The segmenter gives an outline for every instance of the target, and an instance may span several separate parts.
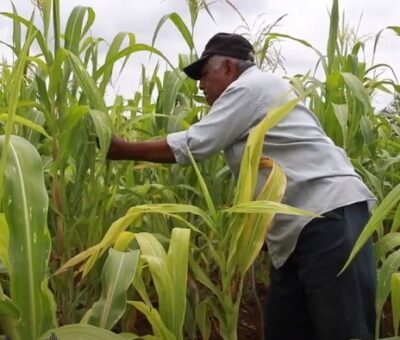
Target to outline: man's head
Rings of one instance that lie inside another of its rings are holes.
[[[212,105],[221,94],[245,69],[254,64],[254,53],[251,44],[243,37],[237,34],[218,33],[209,40],[200,59],[184,68],[184,72],[191,78],[196,80],[200,80],[200,89],[204,91],[208,103]]]

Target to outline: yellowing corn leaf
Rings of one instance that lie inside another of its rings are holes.
[[[296,98],[281,106],[271,109],[262,121],[253,129],[248,138],[241,165],[236,194],[234,200],[235,205],[242,202],[247,202],[254,199],[254,194],[257,182],[258,168],[260,162],[264,138],[268,131],[277,124],[297,105],[301,98]]]
[[[147,317],[152,327],[154,333],[157,338],[164,340],[175,340],[177,339],[172,332],[168,330],[164,323],[161,319],[159,314],[157,310],[149,306],[142,302],[127,302],[136,308]]]
[[[123,231],[118,237],[114,244],[114,249],[120,251],[125,251],[128,247],[131,242],[135,237],[135,234],[131,232],[129,232]]]
[[[168,253],[166,254],[163,248],[159,242],[152,234],[146,233],[140,233],[136,234],[136,239],[139,245],[143,255],[143,259],[148,263],[149,267],[159,299],[159,314],[147,313],[148,318],[156,318],[153,320],[149,319],[152,325],[162,323],[174,336],[174,338],[179,340],[183,339],[183,327],[186,310],[187,275],[189,258],[189,251],[190,229],[174,228],[172,232]],[[157,335],[156,331],[153,326],[154,333]],[[160,321],[156,320],[160,317]]]
[[[88,320],[88,323],[102,328],[111,329],[122,316],[126,309],[126,293],[134,278],[139,257],[139,251],[121,252],[111,248],[107,259],[104,265],[101,276],[101,281],[102,291],[100,299],[94,304],[90,311],[90,316]]]
[[[9,260],[9,254],[8,256],[9,249],[9,231],[7,223],[5,216],[1,212],[0,217],[0,236],[1,234],[0,241],[0,258],[8,271],[10,267]]]
[[[232,236],[231,247],[230,245],[227,268],[227,272],[233,274],[237,265],[243,276],[254,261],[262,247],[270,224],[277,210],[277,206],[274,211],[269,212],[265,209],[263,213],[247,215],[246,221],[238,230],[237,234]],[[270,200],[273,202],[278,202],[282,199],[286,185],[286,178],[281,168],[274,162],[269,176],[257,199]]]

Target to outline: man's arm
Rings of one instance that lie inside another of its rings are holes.
[[[138,160],[161,163],[176,163],[175,157],[165,138],[157,140],[140,142],[132,142],[126,141],[119,137],[113,135],[108,152],[107,158],[113,160]]]

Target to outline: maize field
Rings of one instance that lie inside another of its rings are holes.
[[[319,74],[297,74],[289,79],[300,97],[271,111],[250,134],[237,183],[233,178],[221,154],[190,166],[106,160],[112,134],[131,140],[147,140],[185,129],[206,115],[209,109],[197,83],[184,75],[182,68],[198,58],[193,35],[199,15],[212,16],[212,6],[203,0],[186,1],[191,20],[186,23],[178,12],[161,16],[150,44],[138,42],[134,32],[121,32],[110,41],[91,35],[90,30],[95,20],[95,10],[79,5],[72,10],[66,22],[61,22],[60,0],[41,0],[36,2],[36,16],[22,17],[10,2],[10,11],[0,13],[0,24],[12,23],[12,43],[0,45],[12,53],[12,59],[1,58],[0,71],[0,338],[16,340],[84,340],[160,339],[164,340],[203,339],[256,339],[262,335],[261,316],[245,317],[246,305],[251,304],[254,311],[262,313],[262,302],[268,287],[268,253],[261,250],[274,214],[311,214],[280,203],[287,182],[280,165],[260,160],[262,139],[301,99],[315,112],[329,137],[346,151],[354,166],[379,201],[348,262],[356,256],[369,237],[373,237],[378,276],[376,339],[399,338],[400,309],[400,85],[390,65],[369,63],[362,57],[364,48],[378,49],[381,34],[400,36],[400,26],[389,26],[376,33],[369,45],[363,40],[347,39],[341,27],[339,1],[332,0],[326,51],[320,51],[301,38],[276,32],[274,23],[261,30],[252,42],[255,46],[257,66],[272,72],[281,61],[274,46],[278,41],[291,40],[314,52]],[[129,96],[115,95],[110,102],[104,101],[110,84],[119,73],[127,72],[127,61],[138,53],[146,53],[161,61],[153,68],[142,66],[140,86]],[[157,46],[157,36],[168,21],[176,31],[175,39],[182,39],[190,52],[179,54],[178,63],[171,62]],[[272,165],[269,177],[261,193],[254,198],[258,170]],[[379,91],[393,95],[393,103],[383,110],[376,110],[373,98]],[[259,320],[255,327],[247,327],[246,321]],[[391,76],[383,77],[380,70],[387,70]],[[231,8],[231,1],[220,1]],[[98,51],[106,49],[104,58]]]

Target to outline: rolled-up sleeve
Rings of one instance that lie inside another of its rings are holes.
[[[188,157],[187,135],[188,131],[186,130],[187,131],[182,131],[170,134],[167,135],[167,142],[171,149],[174,154],[177,163],[182,164],[187,164],[191,161]]]
[[[252,93],[251,88],[244,86],[239,87],[231,86],[223,93],[213,105],[208,115],[203,118],[197,123],[191,126],[188,130],[170,134],[167,137],[167,142],[174,154],[177,163],[184,164],[190,164],[190,159],[188,153],[188,149],[196,160],[203,160],[228,147],[248,133],[249,129],[257,123],[257,112],[260,106],[255,95]]]

